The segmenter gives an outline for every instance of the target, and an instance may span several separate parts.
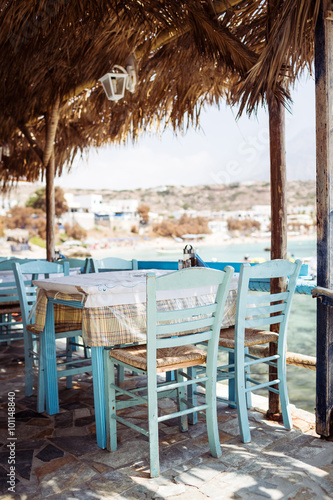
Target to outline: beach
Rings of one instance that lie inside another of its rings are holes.
[[[183,248],[187,244],[191,244],[201,256],[209,261],[223,260],[230,261],[243,261],[245,256],[249,256],[249,260],[261,257],[270,258],[269,250],[271,242],[269,237],[248,236],[226,237],[225,233],[216,233],[208,234],[203,238],[196,241],[176,241],[171,238],[148,236],[138,236],[118,235],[112,238],[106,237],[107,233],[102,232],[99,244],[92,244],[81,247],[68,247],[61,245],[56,245],[56,250],[60,251],[66,257],[84,258],[89,255],[97,259],[112,256],[130,259],[134,258],[144,260],[177,260],[182,257]],[[310,235],[293,235],[288,238],[288,252],[297,258],[305,259],[315,256],[315,235]],[[0,256],[36,259],[46,258],[46,249],[36,245],[29,243],[30,250],[16,251],[10,250],[13,242],[3,241],[0,244]]]

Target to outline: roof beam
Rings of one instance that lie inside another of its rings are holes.
[[[27,127],[28,126],[24,124],[19,126],[19,128],[23,134],[26,138],[36,155],[41,162],[43,162],[43,154],[44,154],[42,149],[37,142],[32,136],[32,135]]]

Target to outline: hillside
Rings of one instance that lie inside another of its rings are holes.
[[[244,184],[236,183],[228,185],[211,185],[186,187],[182,186],[167,186],[155,188],[117,191],[104,189],[98,190],[67,189],[74,194],[102,194],[104,203],[114,199],[137,199],[140,204],[147,204],[153,212],[160,214],[168,214],[180,209],[209,210],[213,211],[222,210],[228,211],[239,210],[248,210],[254,205],[270,205],[270,184],[266,182],[254,182]],[[315,206],[316,200],[315,181],[289,181],[287,187],[288,209],[298,206]],[[35,184],[22,183],[10,193],[11,199],[17,199],[22,206],[28,198],[41,185]]]
[[[270,184],[266,182],[257,182],[249,184],[211,185],[184,187],[168,186],[157,188],[143,189],[139,189],[132,191],[117,191],[105,190],[93,191],[103,196],[103,201],[107,202],[113,199],[138,199],[139,203],[150,205],[151,211],[161,214],[169,213],[179,209],[212,210],[210,211],[223,210],[229,211],[236,210],[245,210],[249,209],[254,205],[265,205],[270,204]],[[315,181],[293,181],[288,183],[287,197],[289,208],[304,205],[315,205],[316,201]],[[88,190],[70,190],[76,194],[82,194],[92,192]]]

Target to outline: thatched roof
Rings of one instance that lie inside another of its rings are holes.
[[[185,0],[181,2],[152,0],[145,1],[81,0],[76,2],[36,0],[19,0],[5,3],[0,9],[0,143],[10,143],[11,155],[3,159],[0,177],[4,183],[23,175],[29,180],[36,179],[45,166],[40,158],[45,148],[45,129],[50,110],[60,102],[58,127],[55,139],[55,156],[59,174],[64,164],[70,164],[76,153],[90,147],[97,147],[108,142],[119,142],[137,138],[140,133],[160,124],[169,124],[176,130],[185,128],[190,124],[197,125],[201,107],[206,104],[219,103],[222,98],[241,103],[241,108],[251,112],[261,103],[273,98],[284,100],[288,97],[288,88],[306,64],[311,64],[313,56],[313,36],[319,0],[252,1],[237,1]],[[135,94],[126,93],[125,98],[118,102],[109,102],[97,80],[115,64],[123,64],[131,53],[136,53],[139,79]]]
[[[314,37],[320,2],[319,0],[284,0],[282,1],[248,2],[241,10],[241,27],[238,34],[246,45],[258,54],[258,60],[251,68],[245,78],[240,78],[239,82],[231,89],[230,104],[240,104],[240,114],[245,110],[249,114],[256,110],[258,106],[276,98],[288,105],[290,87],[294,85],[295,81],[304,70],[310,71],[314,58]]]

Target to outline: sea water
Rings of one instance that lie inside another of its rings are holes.
[[[316,356],[316,301],[309,295],[294,294],[288,328],[288,351],[312,356]],[[207,246],[199,243],[193,244],[201,258],[205,261],[236,262],[243,262],[245,255],[249,256],[249,260],[259,258],[270,258],[269,246],[269,242],[234,244]],[[315,371],[303,368],[287,365],[287,377],[290,402],[300,408],[313,413],[315,408]],[[126,258],[135,258],[139,260],[177,260],[182,257],[181,246],[173,252],[168,249],[164,255],[162,250],[151,247],[150,249],[140,250],[134,246],[133,248],[117,248],[108,250],[106,254]],[[296,241],[291,240],[288,244],[288,253],[292,258],[308,259],[315,256],[316,246],[315,241]]]

